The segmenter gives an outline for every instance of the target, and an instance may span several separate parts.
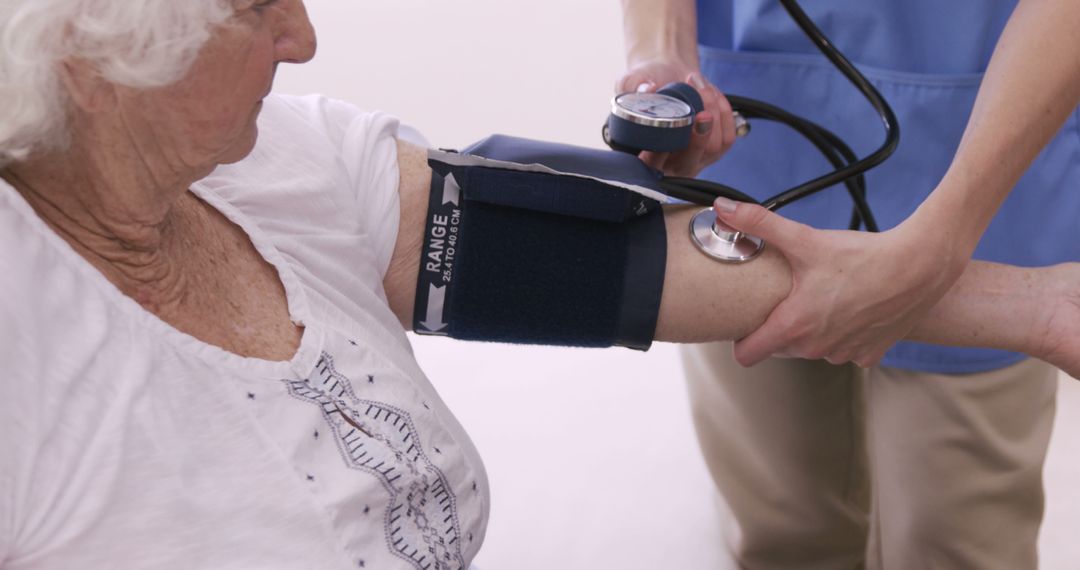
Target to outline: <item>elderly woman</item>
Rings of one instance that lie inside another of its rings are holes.
[[[482,543],[488,515],[488,486],[478,453],[414,361],[401,322],[410,322],[430,173],[424,155],[394,119],[326,99],[269,96],[277,64],[307,62],[315,52],[315,37],[301,0],[5,0],[0,6],[0,285],[0,359],[6,372],[0,383],[0,568],[467,568]],[[1078,371],[1077,267],[1028,270],[976,264],[915,332],[921,340],[999,346],[1027,351]],[[705,262],[682,235],[685,210],[670,210],[668,268],[656,338],[681,341],[738,337],[759,324],[791,286],[786,265],[775,253],[739,268]]]

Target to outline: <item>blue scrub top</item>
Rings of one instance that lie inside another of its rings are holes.
[[[994,46],[1017,2],[1002,0],[834,0],[801,2],[802,7],[831,40],[873,82],[894,109],[900,122],[901,142],[893,157],[867,174],[868,199],[881,229],[889,229],[907,218],[941,180],[957,148]],[[861,157],[870,153],[884,141],[880,120],[859,92],[815,49],[776,0],[697,0],[702,71],[724,92],[764,100],[806,117],[838,133]],[[974,258],[1026,266],[1041,266],[1080,259],[1080,109],[1070,117],[1012,191],[975,250]],[[701,176],[731,185],[762,200],[832,169],[811,145],[785,127],[757,120],[749,137],[738,142],[726,156],[704,172]],[[891,349],[882,365],[937,373],[973,373],[1001,368],[1023,359],[1023,355],[994,350],[945,347],[904,342]],[[784,216],[821,228],[847,228],[852,203],[842,185],[782,208]]]

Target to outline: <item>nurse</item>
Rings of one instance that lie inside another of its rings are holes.
[[[1042,362],[1007,352],[894,343],[950,286],[971,257],[1028,266],[1080,260],[1080,56],[1080,3],[1070,0],[838,1],[806,3],[805,10],[840,50],[859,66],[897,111],[902,142],[891,159],[867,175],[869,202],[884,232],[876,235],[845,232],[852,206],[843,190],[826,191],[782,210],[784,218],[746,204],[717,203],[718,216],[727,224],[762,237],[786,255],[794,270],[794,290],[761,328],[733,346],[713,344],[685,350],[696,427],[709,468],[737,523],[726,539],[740,562],[746,568],[1036,568],[1036,538],[1043,511],[1042,467],[1053,418],[1056,370]],[[865,157],[883,142],[880,120],[858,92],[817,51],[775,0],[623,0],[629,69],[617,84],[618,91],[651,90],[672,80],[690,80],[707,99],[691,148],[676,155],[644,155],[652,165],[679,175],[701,175],[763,198],[832,169],[811,146],[782,127],[759,121],[748,138],[736,144],[730,108],[720,91],[762,99],[825,125]]]

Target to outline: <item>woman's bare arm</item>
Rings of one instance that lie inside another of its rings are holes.
[[[665,213],[668,236],[668,260],[656,339],[675,342],[702,342],[712,340],[739,338],[763,322],[769,311],[786,296],[790,286],[786,261],[768,249],[759,259],[747,264],[729,265],[712,262],[691,246],[687,233],[689,219],[697,209],[685,208],[669,208]],[[392,309],[405,326],[411,326],[413,306],[425,220],[427,211],[431,172],[427,164],[427,151],[399,141],[401,220],[397,245],[384,283]]]
[[[999,348],[1023,352],[1052,361],[1074,376],[1080,373],[1080,268],[1080,264],[1068,264],[1047,268],[1020,268],[990,263],[973,262],[957,283],[914,329],[909,339],[940,344]],[[696,207],[670,207],[665,210],[668,238],[668,261],[655,339],[672,342],[698,342],[739,339],[757,328],[787,295],[792,286],[790,269],[784,257],[770,248],[752,262],[737,265],[718,263],[707,258],[690,243],[687,227]],[[412,323],[412,312],[431,177],[426,150],[399,142],[401,222],[395,251],[384,283],[392,309],[407,326]]]

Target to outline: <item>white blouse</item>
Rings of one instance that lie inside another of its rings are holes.
[[[11,570],[56,568],[465,569],[481,547],[489,511],[488,485],[478,452],[416,363],[401,325],[390,311],[382,283],[394,247],[399,219],[396,119],[323,98],[271,96],[261,112],[257,148],[240,163],[221,167],[191,190],[245,231],[261,255],[279,271],[293,322],[305,327],[299,351],[289,362],[242,358],[177,331],[125,296],[42,222],[16,191],[0,181],[0,441],[0,567]]]

